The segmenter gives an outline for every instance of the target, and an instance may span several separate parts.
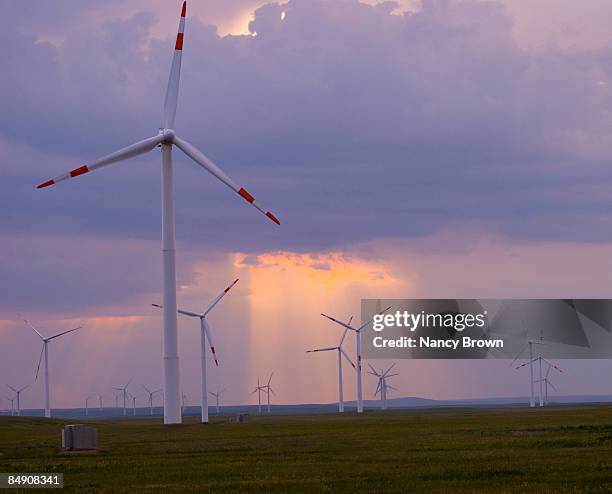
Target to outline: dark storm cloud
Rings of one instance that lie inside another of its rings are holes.
[[[176,131],[200,147],[282,219],[282,228],[271,225],[177,152],[178,236],[188,243],[234,250],[317,249],[380,237],[425,235],[450,225],[470,224],[520,238],[610,240],[602,227],[609,219],[610,199],[603,186],[611,177],[604,160],[610,153],[612,48],[596,51],[565,51],[552,47],[532,53],[519,47],[512,36],[513,20],[500,3],[446,0],[424,1],[422,11],[395,16],[393,3],[371,6],[352,1],[293,0],[284,5],[268,4],[258,9],[249,27],[254,36],[219,36],[214,27],[188,19]],[[3,186],[1,224],[4,231],[71,233],[155,238],[159,235],[158,154],[116,166],[45,191],[33,191],[34,183],[155,132],[161,121],[161,107],[172,50],[172,39],[151,39],[150,32],[159,16],[148,11],[123,19],[107,20],[98,25],[67,20],[63,39],[52,44],[32,34],[33,25],[3,22],[0,61],[6,68],[0,100],[2,108],[3,162],[14,157],[11,144],[22,144],[18,169]]]

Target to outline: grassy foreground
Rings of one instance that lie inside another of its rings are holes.
[[[367,412],[363,414],[253,417],[249,423],[233,424],[218,418],[205,427],[191,420],[181,426],[164,426],[157,421],[94,422],[99,431],[100,449],[96,453],[61,453],[60,430],[65,421],[28,418],[0,417],[0,472],[63,472],[67,492],[186,492],[345,493],[365,492],[388,493],[412,492],[421,493],[556,493],[612,493],[612,406],[537,409],[473,410],[438,410]]]

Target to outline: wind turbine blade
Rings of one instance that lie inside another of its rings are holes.
[[[239,280],[240,279],[237,279],[231,284],[208,305],[203,314],[205,316],[210,312],[229,291]]]
[[[516,366],[516,370],[517,370],[527,365],[528,365],[534,361],[532,360],[533,361],[529,361],[522,364],[517,367]]]
[[[218,362],[215,350],[214,343],[213,344],[210,328],[208,323],[206,319],[203,319],[203,327],[212,353],[216,366],[218,366]]]
[[[35,331],[38,336],[43,340],[45,339],[43,335],[38,331],[36,329],[28,320],[24,319],[24,321],[31,329]]]
[[[267,385],[269,388],[270,386],[271,380],[273,376],[274,372],[273,371],[270,375]]]
[[[398,391],[396,388],[390,385],[386,385],[386,387],[395,391]]]
[[[7,384],[7,388],[8,387],[13,391],[16,393],[17,393],[17,390],[11,386]]]
[[[280,225],[280,221],[276,217],[276,216],[255,201],[254,197],[248,192],[244,188],[240,187],[215,164],[196,148],[191,144],[175,135],[174,140],[174,144],[180,148],[183,152],[197,163],[238,194],[244,199],[275,223]]]
[[[35,377],[35,381],[37,381],[37,378],[39,373],[40,365],[41,363],[44,350],[44,343],[43,346],[41,349],[41,351],[38,362],[37,369]]]
[[[371,370],[375,375],[380,377],[379,373],[377,372],[373,366],[369,363],[368,364],[368,365]]]
[[[322,316],[344,327],[349,330],[356,331],[358,331],[356,329],[349,325],[333,318],[333,317],[327,315],[323,313],[321,313]]]
[[[202,317],[202,314],[198,314],[193,312],[182,310],[181,311],[180,309],[176,311],[181,314],[193,317]]]
[[[173,129],[174,127],[178,98],[182,53],[186,13],[186,1],[184,1],[182,7],[175,47],[165,98],[164,108],[165,124],[165,128]]]
[[[81,175],[111,164],[120,161],[145,153],[153,149],[166,138],[162,133],[144,140],[143,140],[114,152],[89,164],[83,165],[65,174],[46,181],[38,185],[37,188],[44,188],[55,184],[61,181]]]
[[[147,393],[152,394],[152,392],[144,385],[142,385],[143,388]]]
[[[57,334],[47,338],[47,341],[54,339],[66,334],[77,330],[82,328],[82,326],[81,326],[74,328]]]
[[[394,368],[396,364],[394,363],[383,373],[383,377],[387,377],[388,373]]]
[[[353,368],[356,368],[355,364],[352,361],[346,352],[341,348],[340,347],[340,352]]]
[[[513,360],[510,365],[511,366],[513,366],[515,362],[519,359],[522,354],[527,348],[529,344],[526,344],[520,351]]]
[[[357,331],[361,331],[364,327],[370,324],[374,319],[374,317],[373,316],[370,320],[360,326],[357,330]],[[388,311],[388,310],[392,308],[392,306],[390,306],[374,315],[376,316],[381,315]]]
[[[321,348],[317,349],[307,350],[306,353],[319,352],[329,351],[334,350],[338,350],[338,347],[328,347],[324,348]]]
[[[270,387],[268,386],[269,391],[272,392],[273,395],[276,396],[276,394],[274,390]]]
[[[381,377],[379,375],[371,371],[365,371],[369,374],[377,377]]]
[[[395,374],[386,375],[385,378],[387,378],[394,377],[399,375],[399,373],[393,373]]]
[[[29,384],[26,385],[22,387],[22,388],[18,390],[19,394],[21,392],[30,386]]]
[[[340,340],[339,345],[337,346],[341,347],[346,337],[348,330],[349,329],[345,328]],[[349,319],[347,324],[350,326],[352,322],[353,317],[352,315]]]
[[[550,385],[554,391],[558,391],[556,387],[551,383],[553,382],[548,381],[548,383],[547,381],[548,385]]]
[[[546,359],[542,357],[542,360],[548,364],[549,366],[549,371],[551,367],[554,368],[558,371],[562,373],[563,371],[557,366],[551,362]]]

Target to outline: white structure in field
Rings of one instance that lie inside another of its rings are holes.
[[[128,393],[127,389],[132,380],[131,378],[126,384],[125,386],[121,387],[114,387],[112,388],[113,390],[121,392],[123,396],[123,416],[127,416],[127,397]]]
[[[177,312],[185,316],[198,318],[200,322],[200,329],[201,367],[201,423],[208,423],[209,419],[208,406],[206,355],[207,340],[216,366],[219,366],[214,344],[212,338],[212,333],[210,325],[206,318],[212,310],[239,280],[237,279],[227,287],[216,297],[210,302],[203,312],[199,313],[178,309]],[[156,307],[161,308],[163,307],[157,304],[151,304]]]
[[[174,129],[177,106],[186,14],[186,2],[183,2],[174,52],[164,104],[164,127],[159,130],[158,134],[121,149],[104,157],[78,167],[65,174],[39,184],[36,188],[45,188],[64,180],[82,175],[117,162],[143,154],[161,146],[162,169],[162,246],[163,268],[163,323],[164,329],[163,346],[164,390],[164,424],[182,423],[181,406],[178,345],[175,258],[175,224],[172,149],[175,145],[190,158],[260,211],[270,220],[280,225],[279,221],[272,213],[256,202],[253,196],[243,188],[239,186],[214,163],[210,160],[193,145],[177,136]]]
[[[216,413],[219,414],[220,412],[220,396],[226,391],[225,387],[224,389],[220,389],[218,388],[217,392],[212,392],[211,390],[210,394],[215,397],[216,401]]]
[[[331,347],[320,348],[309,350],[305,353],[333,351],[337,351],[338,369],[338,406],[339,412],[344,412],[343,384],[342,361],[343,356],[351,366],[355,369],[356,367],[346,352],[343,350],[342,345],[349,330],[345,327],[339,342],[337,346]],[[350,326],[353,318],[352,317],[348,319],[347,325]]]
[[[44,354],[44,389],[45,411],[45,417],[50,418],[51,416],[50,394],[49,362],[48,349],[48,345],[50,341],[61,336],[72,332],[82,328],[81,326],[65,331],[61,332],[49,337],[45,337],[31,324],[26,320],[23,321],[39,336],[42,341],[42,346],[37,368],[35,380],[36,381],[38,376],[42,359]]]
[[[356,368],[357,402],[357,412],[362,414],[363,410],[362,374],[361,338],[362,330],[372,322],[373,318],[368,321],[357,328],[342,322],[334,318],[322,313],[322,316],[334,322],[355,333],[356,345],[356,357],[357,361]],[[390,306],[385,309],[377,313],[376,315],[380,315],[388,311],[392,307]]]
[[[387,379],[399,375],[398,373],[390,374],[390,372],[396,364],[392,364],[385,372],[384,370],[378,371],[369,363],[370,370],[368,373],[378,378],[378,382],[376,390],[374,394],[376,396],[380,395],[380,405],[382,410],[386,410],[387,406],[386,402],[387,398],[387,393],[389,389],[397,391],[394,387],[387,383]]]

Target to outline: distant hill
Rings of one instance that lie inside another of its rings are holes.
[[[399,397],[387,399],[387,407],[392,409],[459,407],[524,407],[529,403],[529,397],[499,397],[479,399],[438,400],[415,397]],[[57,418],[102,419],[124,419],[122,408],[113,408],[90,408],[86,418],[84,408],[66,409],[53,409],[53,416]],[[275,414],[312,414],[337,412],[338,408],[337,403],[315,404],[271,405],[271,412]],[[556,405],[586,404],[593,403],[612,403],[612,395],[570,395],[549,397],[549,403]],[[240,413],[258,414],[258,405],[253,405],[221,406],[221,415],[236,415]],[[21,411],[23,416],[44,416],[43,409],[29,409]],[[364,400],[364,407],[371,410],[380,408],[380,400]],[[185,406],[185,415],[195,416],[200,414],[200,406]],[[136,408],[136,418],[141,418],[149,416],[149,408]],[[345,405],[345,411],[354,411],[356,407],[356,401],[347,401]],[[162,416],[162,411],[161,407],[154,407],[154,416]],[[210,411],[211,418],[215,416],[215,409],[211,406]],[[131,407],[125,419],[133,417]],[[267,413],[267,406],[262,406],[262,413]],[[1,415],[6,415],[7,411],[2,411]],[[538,400],[536,395],[536,405]]]

